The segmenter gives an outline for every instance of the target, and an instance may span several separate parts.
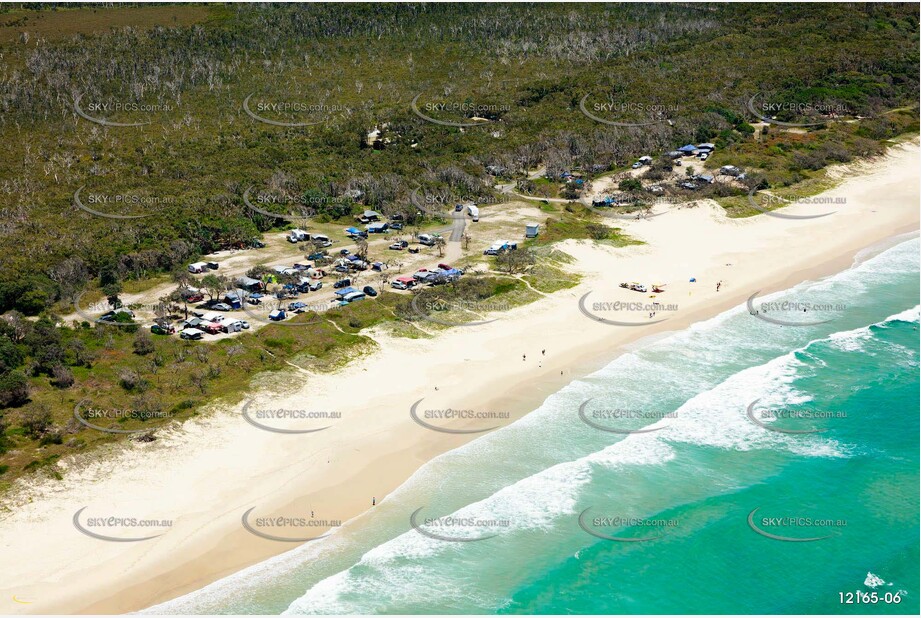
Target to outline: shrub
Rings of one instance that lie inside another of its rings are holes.
[[[53,368],[51,384],[59,388],[68,388],[74,384],[75,380],[73,373],[70,369],[62,365],[59,365]]]

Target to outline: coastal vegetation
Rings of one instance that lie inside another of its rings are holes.
[[[498,183],[553,200],[577,195],[561,175],[575,171],[588,183],[622,173],[642,154],[656,158],[642,178],[651,182],[669,166],[661,155],[685,143],[713,142],[714,156],[696,166],[701,173],[732,164],[748,171],[744,183],[700,187],[692,197],[716,197],[732,216],[758,215],[745,198],[748,190],[822,187],[827,166],[880,155],[893,138],[918,130],[918,14],[913,4],[819,5],[812,4],[660,5],[626,3],[603,5],[337,5],[5,6],[0,14],[0,136],[0,236],[0,439],[0,486],[27,472],[58,473],[59,457],[120,438],[152,439],[150,431],[116,435],[88,428],[74,417],[77,405],[127,411],[110,428],[151,429],[193,416],[218,395],[232,401],[255,375],[299,366],[315,370],[334,368],[375,345],[365,329],[384,326],[417,337],[446,327],[421,316],[405,296],[388,294],[329,313],[302,328],[274,325],[206,345],[153,335],[133,324],[62,323],[77,299],[108,299],[180,277],[188,263],[217,250],[249,247],[262,235],[294,225],[245,206],[247,190],[266,194],[260,210],[304,217],[304,223],[338,231],[366,208],[403,216],[409,226],[426,230],[447,221],[438,213],[418,209],[418,195],[501,199]],[[419,293],[423,302],[519,304],[570,284],[553,242],[577,238],[621,246],[634,242],[584,205],[544,202],[541,236],[517,253],[490,259],[485,274]],[[764,124],[749,108],[755,98],[783,106],[768,114],[802,128]],[[450,321],[478,319],[472,312],[435,312]],[[643,195],[643,183],[619,181],[623,193]],[[589,115],[641,125],[625,127],[600,122]],[[810,114],[815,108],[837,110],[836,116]],[[691,197],[680,189],[669,189],[667,197]]]

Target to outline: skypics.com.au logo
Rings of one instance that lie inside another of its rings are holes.
[[[410,516],[410,526],[418,533],[428,538],[440,541],[466,543],[487,540],[498,535],[497,531],[505,530],[511,528],[511,521],[506,519],[455,515],[449,515],[437,518],[421,518],[420,514],[425,508],[424,506],[415,510]]]
[[[241,414],[245,421],[251,425],[264,431],[282,434],[301,434],[316,433],[330,428],[333,424],[341,420],[342,412],[327,410],[310,410],[298,408],[272,407],[263,407],[255,405],[252,400],[248,400],[242,407]]]
[[[583,115],[597,122],[616,127],[643,127],[665,123],[672,124],[672,119],[680,113],[680,106],[676,104],[667,104],[650,101],[616,101],[610,96],[605,100],[598,100],[590,93],[583,96],[579,102],[579,109]]]
[[[588,507],[581,512],[578,518],[578,524],[583,531],[597,538],[615,542],[638,543],[654,541],[663,537],[672,529],[680,525],[677,519],[667,518],[655,519],[616,514],[595,515],[589,518],[589,513],[595,507]]]
[[[813,127],[841,121],[847,117],[856,116],[855,112],[844,103],[829,101],[809,101],[793,100],[777,95],[766,95],[762,92],[757,92],[748,101],[748,110],[757,118],[763,122],[785,127]]]
[[[99,515],[87,516],[82,515],[90,507],[84,506],[73,514],[72,523],[75,529],[82,534],[98,540],[121,543],[146,541],[164,535],[172,526],[174,522],[170,519],[153,518],[134,515],[104,513]]]
[[[273,126],[292,128],[299,128],[319,125],[327,122],[335,115],[343,113],[346,109],[343,105],[311,102],[306,101],[299,97],[292,96],[264,95],[258,96],[255,92],[250,94],[243,100],[242,107],[247,115],[258,122]]]
[[[299,543],[304,543],[328,537],[334,528],[340,527],[343,523],[338,519],[329,519],[322,517],[316,517],[314,512],[292,515],[262,516],[253,516],[256,507],[252,507],[242,514],[241,523],[244,529],[249,533],[264,539],[278,542]],[[326,531],[319,534],[310,534],[312,531]]]
[[[420,404],[425,400],[421,398],[410,407],[410,417],[413,422],[427,430],[450,434],[473,434],[482,433],[496,429],[502,425],[495,425],[495,421],[503,421],[507,423],[510,418],[510,413],[506,411],[480,410],[464,407],[460,408],[449,407],[443,408],[420,408]],[[448,423],[459,421],[479,425],[471,428],[453,428],[448,426]],[[480,426],[487,423],[487,427]]]
[[[127,100],[110,99],[95,101],[84,100],[84,94],[79,94],[74,98],[73,109],[78,116],[92,123],[108,127],[139,127],[152,124],[151,115],[159,115],[172,113],[176,112],[176,107],[168,103],[149,103]],[[130,121],[121,121],[109,120],[111,116],[126,119],[137,119]]]
[[[595,291],[588,291],[578,301],[579,311],[585,316],[595,322],[611,326],[623,326],[627,327],[646,326],[666,321],[670,316],[656,318],[661,313],[675,312],[679,309],[677,303],[665,303],[646,299],[638,300],[597,300],[589,303],[588,299]]]

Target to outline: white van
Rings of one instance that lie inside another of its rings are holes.
[[[420,234],[418,240],[420,244],[428,246],[434,246],[436,242],[435,236],[427,234]]]

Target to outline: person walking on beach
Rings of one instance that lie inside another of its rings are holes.
[[[374,497],[372,497],[372,506],[376,506],[376,498]]]
[[[526,361],[526,356],[527,355],[523,354],[523,361]]]
[[[542,353],[542,356],[546,356],[545,355],[546,350],[544,348],[541,353]]]
[[[722,281],[721,283],[721,281],[717,283],[716,288],[717,293],[720,289]]]

